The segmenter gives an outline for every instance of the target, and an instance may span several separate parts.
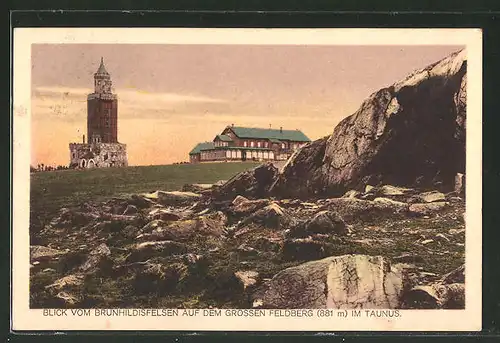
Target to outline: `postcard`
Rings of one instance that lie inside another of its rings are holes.
[[[15,28],[13,52],[13,94],[12,311],[12,331],[75,330],[276,331],[477,331],[481,329],[482,33],[480,29],[235,29],[155,28]]]

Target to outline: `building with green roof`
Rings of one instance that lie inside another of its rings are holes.
[[[220,134],[216,135],[212,142],[206,142],[198,143],[189,153],[191,163],[222,161],[242,161],[249,160],[264,161],[285,160],[289,158],[293,152],[311,141],[301,130],[291,130],[264,128],[242,127],[232,125],[226,127]]]

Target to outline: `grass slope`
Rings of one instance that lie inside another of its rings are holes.
[[[242,162],[240,163],[220,163],[144,166],[120,168],[110,168],[86,170],[67,170],[35,173],[31,174],[30,193],[30,209],[32,225],[42,225],[48,217],[60,208],[76,205],[88,201],[99,201],[103,199],[133,193],[137,193],[161,190],[180,190],[185,183],[213,183],[219,180],[226,180],[240,172],[259,164],[254,162]]]

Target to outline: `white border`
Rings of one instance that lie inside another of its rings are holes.
[[[13,172],[12,297],[12,313],[11,324],[13,330],[177,330],[203,331],[207,330],[264,331],[347,331],[356,330],[411,331],[476,331],[481,329],[481,289],[482,223],[481,219],[482,165],[482,33],[480,29],[208,29],[174,28],[15,28],[14,33],[13,78],[13,133]],[[466,45],[468,58],[467,85],[467,96],[466,217],[466,310],[413,310],[401,311],[403,317],[395,319],[382,318],[374,319],[364,317],[356,319],[268,317],[207,317],[200,315],[193,317],[76,317],[48,317],[42,315],[42,310],[29,310],[29,190],[31,90],[31,47],[33,43],[62,44],[86,43],[161,44],[214,44],[311,45]]]

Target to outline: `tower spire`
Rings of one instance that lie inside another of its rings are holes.
[[[103,57],[101,56],[100,66],[99,67],[96,73],[97,74],[104,74],[109,75],[109,74],[106,70],[105,65],[104,67]]]

